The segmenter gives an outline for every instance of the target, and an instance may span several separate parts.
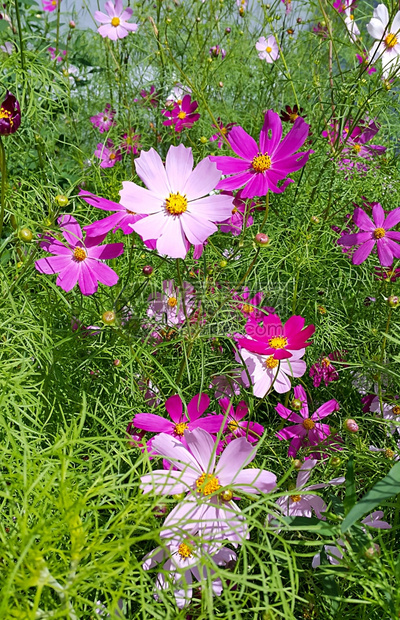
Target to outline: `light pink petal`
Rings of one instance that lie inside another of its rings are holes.
[[[120,190],[121,204],[127,209],[136,213],[147,214],[151,214],[160,211],[168,194],[161,199],[148,190],[139,186],[132,182],[128,181],[121,182],[124,189]]]
[[[183,231],[189,242],[194,245],[200,245],[204,243],[208,237],[217,231],[217,226],[207,220],[192,213],[187,212],[182,215],[180,220]]]
[[[168,215],[162,234],[157,240],[157,250],[161,255],[165,255],[171,258],[185,258],[188,251],[188,247],[182,226],[179,216],[172,216]]]
[[[369,232],[373,232],[376,227],[375,225],[363,209],[357,207],[354,211],[353,216],[353,221],[361,230]]]
[[[173,470],[156,470],[149,474],[143,475],[141,478],[141,482],[140,486],[144,494],[145,493],[153,492],[160,495],[172,495],[187,492],[190,488],[193,481],[192,477],[187,476],[188,472],[177,471]]]
[[[188,201],[190,202],[205,196],[214,190],[221,176],[221,174],[214,163],[210,159],[209,157],[205,157],[195,168],[187,179],[185,183],[181,185],[182,189],[181,193],[186,194]]]
[[[190,202],[188,206],[188,212],[196,216],[197,215],[212,222],[219,222],[224,221],[232,216],[232,210],[234,206],[233,201],[234,200],[233,196],[229,196],[221,194],[215,194]]]
[[[352,259],[353,264],[359,265],[366,260],[372,251],[375,244],[375,239],[373,238],[366,242],[361,245],[354,253]]]
[[[299,385],[294,388],[294,397],[302,402],[302,406],[300,410],[299,410],[302,417],[305,419],[309,417],[309,410],[308,406],[307,395],[303,386]]]
[[[315,513],[318,518],[321,519],[325,520],[325,518],[321,513],[326,511],[327,510],[327,506],[323,499],[320,497],[316,495],[312,495],[310,496],[306,496],[303,498],[308,500],[308,501]]]
[[[121,26],[126,30],[124,31],[129,31],[123,36],[128,36],[126,35],[130,32],[136,32],[138,28],[138,24],[134,23],[130,23],[126,21],[121,22]],[[119,37],[122,38],[124,37]]]
[[[110,24],[112,23],[108,23],[99,27],[97,31],[104,38],[109,38],[112,40],[116,40],[118,39],[117,32],[117,28],[116,28]],[[101,158],[101,154],[98,154],[95,150],[95,155]]]
[[[67,292],[73,289],[78,281],[79,274],[80,270],[79,265],[72,261],[65,269],[63,269],[60,273],[57,279],[56,284],[62,288],[63,290]]]
[[[215,448],[215,442],[211,435],[206,431],[200,428],[198,428],[191,431],[185,430],[184,435],[189,450],[200,466],[200,467],[204,473],[212,473],[214,469],[216,449]]]
[[[133,9],[129,7],[127,7],[121,12],[120,17],[121,21],[126,21],[130,19],[133,13]]]
[[[249,468],[245,470],[239,471],[229,484],[234,485],[236,491],[252,494],[265,493],[271,492],[276,486],[276,476],[270,472],[265,470]]]
[[[165,403],[165,407],[172,420],[176,423],[180,423],[186,419],[183,413],[183,405],[180,396],[176,394],[167,399]]]
[[[299,471],[296,482],[296,487],[299,489],[303,487],[307,484],[313,468],[314,468],[318,461],[315,459],[309,459],[303,463]]]
[[[98,10],[96,10],[94,14],[94,18],[95,20],[100,22],[101,23],[105,23],[110,24],[111,21],[109,16]]]
[[[35,262],[35,267],[40,273],[45,274],[54,274],[58,273],[64,269],[68,269],[72,263],[71,254],[68,256],[52,256],[39,259]]]
[[[185,477],[190,474],[191,479],[199,477],[200,466],[195,459],[181,441],[167,434],[162,433],[152,440],[152,447],[153,453],[157,454],[165,458],[172,463],[173,463],[176,468],[185,472]]]
[[[192,149],[181,144],[176,147],[172,146],[170,147],[166,157],[166,171],[172,193],[177,193],[178,191],[182,194],[184,194],[183,188],[192,172],[193,166],[193,158]]]
[[[256,454],[256,449],[243,437],[234,440],[227,446],[222,454],[216,467],[216,474],[219,479],[222,486],[230,485],[239,471],[240,471],[254,459]]]
[[[170,185],[160,155],[152,148],[148,151],[142,151],[139,158],[135,159],[135,166],[138,175],[151,192],[160,199],[164,201],[168,198],[169,194],[174,191]]]
[[[373,14],[373,18],[375,18],[381,21],[385,29],[389,24],[389,13],[387,8],[385,4],[381,3],[374,9]]]
[[[157,239],[164,233],[170,216],[165,213],[166,212],[159,212],[148,216],[130,225],[131,228],[141,236],[144,241],[151,239]]]

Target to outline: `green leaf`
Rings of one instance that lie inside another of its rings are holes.
[[[5,31],[8,27],[9,25],[7,21],[3,19],[1,19],[0,22],[0,32]]]
[[[346,474],[345,481],[345,497],[343,501],[343,505],[345,514],[347,514],[350,510],[356,503],[356,496],[354,474],[354,459],[352,455],[348,461]]]
[[[314,517],[309,518],[307,517],[284,517],[283,520],[287,526],[293,528],[297,530],[304,530],[319,534],[323,536],[335,536],[335,531],[334,527],[328,524],[324,521],[318,519]]]
[[[388,474],[382,480],[378,481],[372,489],[358,502],[354,505],[343,521],[341,528],[341,532],[343,533],[349,529],[352,525],[366,514],[370,512],[384,501],[399,493],[400,489],[400,462],[394,465]]]

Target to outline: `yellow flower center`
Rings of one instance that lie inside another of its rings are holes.
[[[105,122],[109,120],[107,116],[103,116],[103,122]]]
[[[234,214],[238,211],[237,207],[234,207],[232,210],[232,214]]]
[[[287,343],[287,338],[282,336],[278,336],[269,340],[269,344],[272,348],[277,349],[282,349],[286,347],[288,342]]]
[[[168,305],[172,308],[176,307],[178,302],[176,297],[170,297],[167,302]]]
[[[111,25],[115,27],[119,26],[120,24],[120,18],[118,17],[113,17],[111,21]]]
[[[255,172],[262,173],[269,169],[270,168],[272,164],[271,159],[267,154],[262,155],[262,154],[259,155],[254,157],[252,161],[252,167]]]
[[[226,135],[228,131],[227,128],[223,127],[221,129],[220,127],[220,132],[224,135]]]
[[[395,454],[393,450],[389,449],[386,449],[385,452],[385,457],[389,459],[391,459],[393,458]]]
[[[74,259],[79,262],[81,262],[85,260],[87,256],[85,251],[83,248],[77,247],[74,250],[73,255]]]
[[[110,160],[114,160],[116,158],[116,154],[115,153],[111,153],[109,157]]]
[[[254,312],[254,308],[253,306],[248,304],[244,304],[242,307],[242,311],[247,314],[250,314]]]
[[[315,423],[312,419],[308,418],[303,421],[302,425],[306,430],[310,430],[314,429],[315,425]]]
[[[301,499],[301,495],[291,495],[290,498],[292,502],[296,503],[300,501]]]
[[[353,22],[354,18],[354,15],[351,14],[350,16],[350,20],[352,20]]]
[[[266,47],[266,52],[269,53],[272,51],[272,48],[269,46]]]
[[[181,105],[182,103],[182,99],[178,99],[177,102],[178,105]]]
[[[180,111],[177,116],[178,116],[178,118],[182,120],[186,118],[186,113],[184,111]]]
[[[207,473],[203,473],[196,481],[197,492],[202,494],[206,496],[214,493],[219,490],[221,486],[218,479],[215,475]]]
[[[228,428],[230,432],[235,432],[239,427],[239,423],[235,420],[231,420],[228,424]]]
[[[393,414],[397,416],[398,415],[400,415],[400,406],[398,405],[397,405],[392,408],[392,410]]]
[[[297,113],[293,112],[290,115],[289,113],[289,117],[292,122],[293,122],[300,116]]]
[[[174,430],[175,434],[182,436],[184,435],[184,430],[188,428],[188,424],[184,422],[182,422],[176,424]]]
[[[193,556],[193,548],[189,545],[186,543],[181,543],[178,548],[178,553],[182,559],[187,559]]]
[[[279,362],[279,360],[276,360],[272,354],[270,357],[269,355],[265,361],[265,365],[268,369],[272,369],[278,366]]]
[[[12,113],[2,107],[0,109],[0,118],[5,118],[9,120],[11,127],[13,124]]]
[[[57,0],[52,0],[51,4],[53,5],[51,6],[56,6],[57,4]]]
[[[353,147],[353,150],[357,153],[359,153],[361,149],[361,145],[357,144],[356,143]]]
[[[386,233],[385,229],[381,227],[379,227],[374,230],[373,235],[375,239],[380,239],[384,237]]]
[[[187,210],[188,201],[187,200],[186,195],[180,195],[178,191],[176,194],[170,193],[169,197],[166,200],[166,208],[168,212],[172,215],[179,215],[183,213]]]
[[[136,215],[136,212],[126,209],[126,213],[134,215]]]
[[[390,33],[385,37],[384,41],[387,48],[392,48],[397,44],[398,40],[395,34]]]
[[[321,360],[321,365],[326,368],[329,367],[331,363],[330,359],[326,357]]]

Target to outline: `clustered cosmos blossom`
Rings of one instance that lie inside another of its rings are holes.
[[[113,40],[122,39],[128,36],[129,32],[135,32],[139,28],[137,24],[128,22],[132,15],[133,11],[130,7],[123,9],[123,0],[115,0],[115,2],[108,0],[105,4],[106,14],[98,10],[94,14],[94,19],[102,24],[98,29],[99,34],[103,37]]]

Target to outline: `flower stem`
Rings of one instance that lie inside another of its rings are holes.
[[[267,189],[267,191],[265,203],[265,211],[263,220],[260,229],[260,231],[261,233],[267,220],[269,209],[269,193]]]
[[[57,12],[57,16],[56,35],[56,44],[55,59],[55,63],[57,63],[57,57],[59,49],[59,43],[60,23],[60,16],[61,0],[58,1]],[[17,2],[19,0],[16,0],[16,4]]]
[[[21,67],[24,72],[25,70],[24,51],[22,33],[21,20],[20,15],[19,4],[19,0],[15,0],[16,17],[17,19],[18,27],[18,31],[20,47]]]
[[[4,146],[0,135],[0,160],[1,182],[0,205],[0,239],[2,235],[4,217],[5,211],[5,197],[6,175],[6,156]]]

